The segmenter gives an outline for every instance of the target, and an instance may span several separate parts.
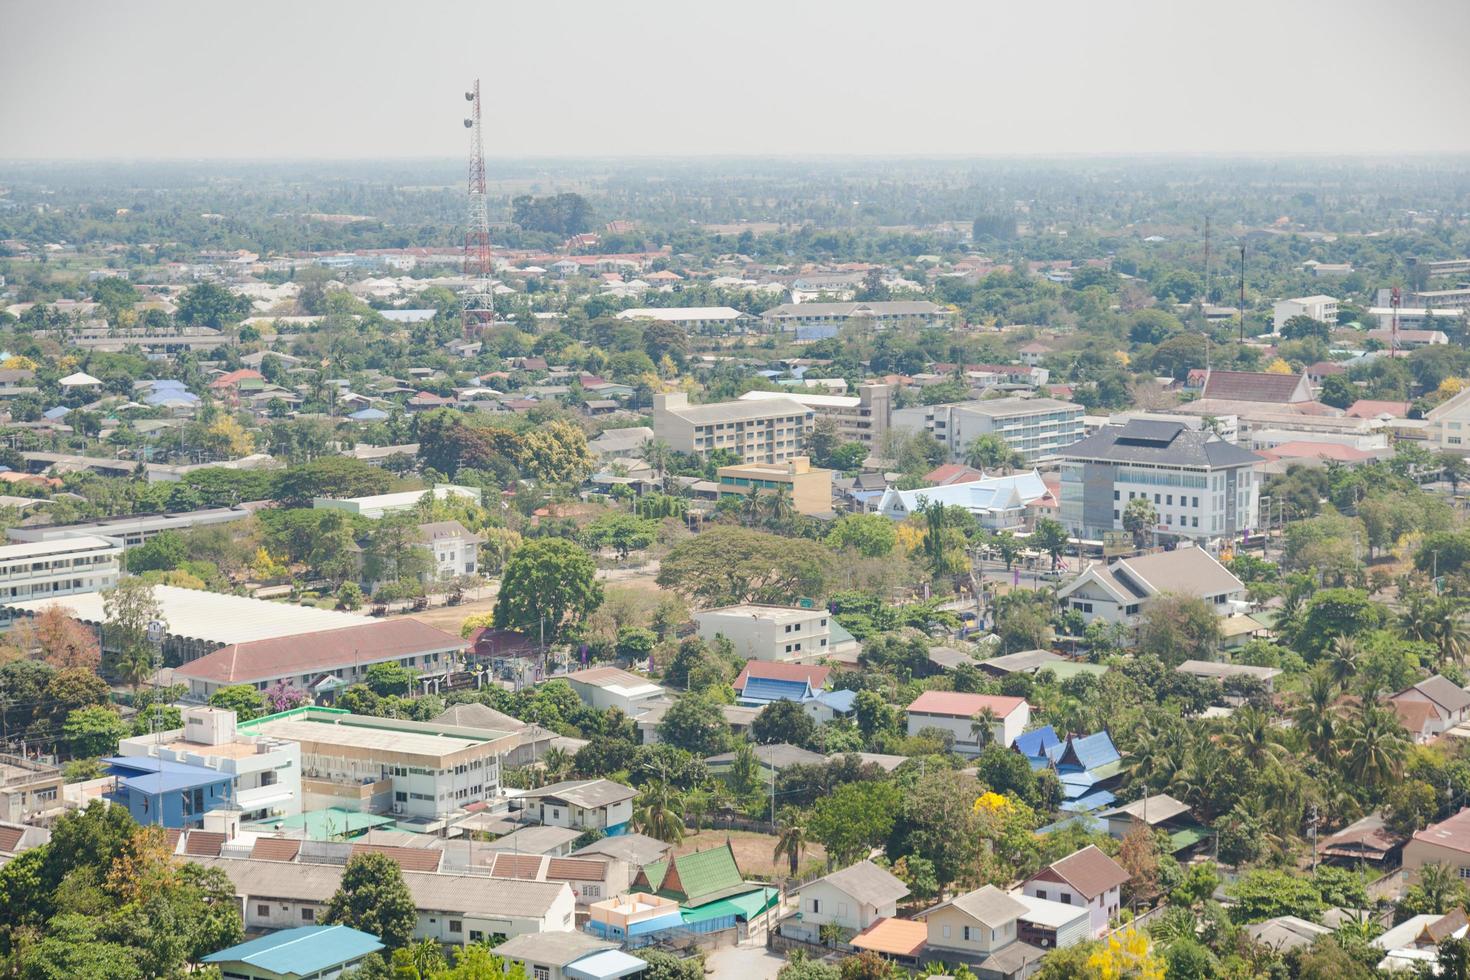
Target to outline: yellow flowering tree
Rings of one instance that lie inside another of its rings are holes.
[[[1165,980],[1165,961],[1155,953],[1146,934],[1130,926],[1110,936],[1088,957],[1087,966],[1101,980]]]
[[[1283,359],[1278,357],[1269,364],[1265,369],[1267,373],[1280,374],[1284,374],[1288,375],[1294,373],[1290,365]]]
[[[7,370],[29,370],[33,371],[38,369],[38,364],[30,358],[22,355],[13,355],[0,363],[0,368]]]
[[[1465,379],[1457,377],[1446,377],[1441,381],[1436,390],[1436,395],[1442,399],[1447,399],[1461,392],[1465,387],[1466,383]]]

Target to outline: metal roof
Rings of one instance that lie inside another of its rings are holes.
[[[1211,468],[1252,465],[1262,460],[1257,455],[1234,444],[1211,438],[1212,434],[1197,432],[1180,423],[1134,419],[1122,426],[1105,426],[1086,438],[1059,451],[1063,457],[1069,459]]]
[[[242,962],[265,971],[289,977],[306,976],[351,962],[386,947],[375,936],[343,925],[297,927],[266,935],[205,956],[202,961],[208,963]]]

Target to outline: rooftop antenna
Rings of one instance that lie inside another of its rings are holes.
[[[486,184],[482,131],[480,81],[476,79],[472,90],[465,92],[465,100],[472,104],[472,115],[464,120],[464,127],[470,131],[470,158],[468,174],[468,214],[463,253],[463,272],[471,281],[462,301],[462,328],[465,339],[473,339],[494,320]]]
[[[1399,357],[1400,343],[1400,321],[1399,312],[1401,304],[1401,288],[1395,285],[1391,290],[1391,357],[1395,358]]]

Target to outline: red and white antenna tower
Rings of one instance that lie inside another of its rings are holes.
[[[1401,290],[1396,286],[1391,289],[1391,306],[1392,310],[1391,323],[1391,357],[1398,358],[1400,349],[1400,327],[1399,312],[1401,305]]]
[[[463,253],[463,273],[472,280],[462,302],[462,326],[465,339],[473,339],[494,320],[486,183],[482,133],[480,83],[476,78],[473,90],[465,93],[465,99],[472,104],[472,115],[464,120],[464,126],[470,130],[470,159],[468,175],[468,214]]]

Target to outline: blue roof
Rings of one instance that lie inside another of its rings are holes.
[[[1045,834],[1072,826],[1077,826],[1090,833],[1105,833],[1109,830],[1106,821],[1087,813],[1076,813],[1050,824],[1037,829],[1036,834]]]
[[[43,413],[44,417],[50,420],[57,420],[69,414],[71,410],[63,406],[58,406],[47,410]]]
[[[200,403],[199,396],[185,390],[169,388],[153,391],[143,397],[144,403],[151,405],[160,405],[172,403],[182,403],[192,405]]]
[[[159,391],[167,389],[182,390],[186,388],[185,382],[181,380],[171,379],[156,379],[148,382],[148,385],[152,390]]]
[[[770,678],[749,677],[739,699],[746,701],[769,702],[780,700],[792,700],[805,703],[815,695],[808,682],[804,680],[786,680]]]
[[[126,787],[150,795],[231,782],[231,776],[213,769],[147,757],[112,757],[101,760],[108,765],[110,774],[119,777]]]
[[[1096,790],[1088,793],[1073,800],[1068,800],[1061,805],[1060,809],[1067,812],[1080,813],[1089,813],[1116,802],[1116,797],[1111,792],[1104,790]]]
[[[1106,730],[1086,737],[1069,736],[1066,742],[1048,749],[1048,757],[1060,768],[1077,768],[1092,770],[1111,763],[1120,761],[1121,757]]]
[[[813,699],[838,713],[848,713],[854,709],[857,695],[855,691],[848,690],[818,692]]]
[[[342,925],[306,926],[280,931],[204,956],[202,962],[209,963],[243,962],[259,969],[288,976],[306,976],[354,961],[370,953],[384,949],[384,944],[371,934]]]
[[[352,420],[361,421],[379,421],[388,419],[390,417],[388,413],[380,409],[369,407],[350,414],[348,418]]]
[[[1046,750],[1052,746],[1058,744],[1059,740],[1052,726],[1048,725],[1041,728],[1023,733],[1015,739],[1013,744],[1014,748],[1033,761],[1033,768],[1038,768],[1037,761],[1044,766],[1046,759]]]
[[[648,968],[648,962],[615,949],[610,949],[591,954],[563,967],[564,974],[577,980],[614,980]]]

